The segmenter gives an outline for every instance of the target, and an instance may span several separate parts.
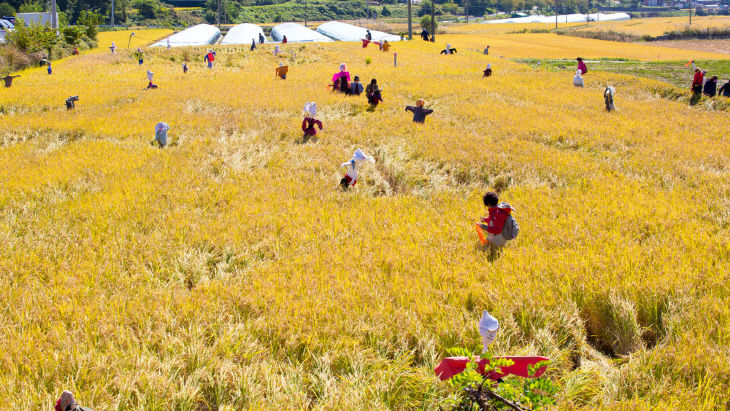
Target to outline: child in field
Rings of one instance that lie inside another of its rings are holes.
[[[304,138],[316,136],[317,132],[315,125],[318,126],[320,131],[323,129],[322,122],[316,119],[316,113],[317,107],[315,102],[305,103],[305,115],[304,119],[302,123],[302,129],[304,133]]]
[[[284,66],[283,63],[279,63],[279,67],[275,68],[277,78],[286,79],[286,76],[288,72],[288,66]]]
[[[111,54],[115,54],[116,50],[115,42],[112,42],[110,48],[109,46],[111,53]]]
[[[359,76],[354,76],[354,79],[350,86],[350,88],[347,94],[352,95],[360,95],[364,90],[362,83],[360,81]]]
[[[134,54],[135,58],[137,58],[139,65],[142,65],[144,61],[144,54],[145,54],[139,47]]]
[[[586,65],[581,57],[579,57],[576,59],[578,62],[578,70],[580,70],[582,75],[586,74],[588,70]]]
[[[490,247],[497,248],[503,247],[507,242],[516,238],[519,231],[519,227],[511,213],[515,210],[506,202],[499,203],[499,199],[497,193],[493,192],[487,192],[483,197],[483,202],[489,213],[487,217],[483,217],[477,227],[486,233],[485,240],[489,243]]]
[[[575,87],[584,87],[584,81],[582,75],[582,73],[580,69],[579,68],[576,72],[575,77],[574,75],[573,83]]]
[[[255,39],[252,38],[252,42],[251,44],[250,51],[254,51],[256,48],[256,44]]]
[[[492,75],[492,71],[491,64],[488,64],[486,68],[483,72],[484,73],[483,77],[488,77]]]
[[[263,44],[265,41],[265,36],[264,38],[263,34],[259,33],[259,44]]]
[[[160,122],[155,125],[155,139],[151,144],[157,143],[159,148],[165,147],[167,143],[167,131],[171,128],[164,122]]]
[[[188,66],[186,61],[184,62],[183,63],[182,67],[184,74],[187,73],[188,69]]]
[[[375,163],[375,160],[371,157],[366,155],[360,150],[362,149],[357,149],[354,153],[352,159],[347,162],[342,164],[341,167],[347,168],[347,171],[344,177],[341,179],[340,184],[343,190],[346,190],[350,187],[355,185],[357,181],[358,175],[358,169],[362,163],[367,162]]]
[[[371,83],[366,87],[366,95],[368,99],[369,104],[374,107],[378,105],[379,103],[383,101],[382,96],[382,91],[379,87],[376,79],[371,79]]]
[[[287,44],[288,41],[286,35],[284,35],[282,40],[282,44]]]
[[[276,45],[274,49],[273,53],[275,57],[282,52],[281,51],[279,45]]]
[[[47,62],[47,74],[50,75],[52,74],[52,64],[50,60],[48,61]]]
[[[424,109],[425,103],[424,99],[420,99],[416,101],[416,106],[406,106],[405,110],[413,112],[413,122],[424,123],[426,116],[432,113],[434,111],[431,109]]]
[[[211,49],[210,48],[204,58],[204,61],[207,62],[207,66],[208,70],[213,68],[213,63],[215,59],[216,53]]]
[[[383,52],[388,52],[391,46],[389,42],[386,40],[384,40],[381,47]]]

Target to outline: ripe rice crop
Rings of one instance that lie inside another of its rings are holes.
[[[113,56],[102,50],[56,62],[51,77],[41,69],[26,70],[11,89],[0,89],[0,304],[0,400],[19,409],[50,409],[61,390],[71,389],[82,403],[96,409],[434,409],[452,391],[435,377],[432,369],[451,347],[480,348],[476,321],[486,309],[502,322],[493,350],[497,355],[539,354],[554,360],[547,374],[562,387],[557,408],[725,408],[730,400],[730,313],[727,283],[730,266],[730,144],[727,138],[728,111],[711,110],[712,99],[693,107],[659,97],[666,84],[634,76],[588,71],[585,88],[572,87],[572,73],[544,71],[498,57],[631,57],[689,59],[685,51],[545,35],[490,37],[480,33],[440,35],[437,45],[420,41],[392,44],[399,63],[394,68],[392,54],[350,43],[283,45],[284,56],[273,57],[271,44],[249,53],[248,47],[219,47],[214,70],[204,68],[203,48],[149,49],[142,67],[125,48]],[[480,195],[493,187],[515,207],[521,233],[496,259],[480,248],[471,223],[484,214]],[[326,87],[341,61],[366,84],[373,77],[383,89],[384,102],[370,111],[364,98],[332,94]],[[354,191],[339,191],[340,166],[358,147],[376,158],[377,164],[365,166]],[[301,140],[302,107],[316,100],[324,129],[313,142]],[[414,124],[403,107],[422,97],[434,111],[423,125]],[[160,150],[150,145],[157,121],[170,123],[170,146]],[[607,84],[615,85],[617,112],[604,113],[602,93]],[[147,69],[153,71],[159,90],[144,90]],[[80,95],[75,111],[67,111],[62,104],[69,95]],[[279,61],[290,66],[286,81],[274,77]],[[459,49],[457,55],[438,55],[446,41]],[[188,75],[181,72],[184,52],[190,56]],[[480,77],[487,63],[495,70],[491,78]],[[490,57],[476,50],[491,43]]]

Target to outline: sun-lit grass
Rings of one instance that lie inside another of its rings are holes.
[[[634,19],[626,21],[602,22],[593,22],[580,29],[591,30],[610,30],[628,33],[636,35],[642,35],[659,36],[672,31],[680,31],[690,27],[694,29],[714,27],[714,28],[730,26],[730,16],[693,16],[691,27],[689,24],[689,16],[682,17],[658,17],[652,18]]]
[[[729,112],[712,110],[708,99],[695,107],[658,97],[665,84],[632,76],[590,71],[581,90],[571,86],[572,73],[539,70],[498,58],[523,56],[654,57],[655,48],[572,38],[522,34],[496,38],[480,34],[441,36],[438,43],[393,43],[399,58],[351,43],[285,45],[285,57],[275,58],[267,45],[252,54],[247,47],[219,47],[215,70],[204,69],[203,48],[190,49],[190,73],[181,73],[182,50],[148,49],[143,67],[126,51],[82,55],[56,62],[52,77],[39,68],[25,71],[11,89],[0,89],[0,241],[0,400],[19,409],[50,409],[61,389],[72,389],[82,403],[96,409],[435,409],[449,388],[434,377],[432,368],[452,346],[480,347],[476,324],[482,310],[487,309],[503,323],[493,350],[498,354],[541,354],[555,360],[548,374],[563,387],[559,407],[637,409],[725,408],[730,400],[730,314],[727,284],[730,267]],[[490,187],[502,187],[501,197],[515,206],[521,234],[495,261],[479,248],[471,223],[483,214],[480,195]],[[377,77],[385,102],[370,112],[364,98],[331,94],[325,86],[341,61],[365,82]],[[355,190],[339,191],[340,165],[357,147],[376,157],[377,164],[365,166]],[[301,143],[302,105],[315,100],[325,128],[314,142]],[[434,111],[425,125],[414,125],[403,107],[423,97]],[[171,146],[160,151],[149,144],[157,121],[169,122]],[[617,113],[602,111],[604,85],[615,85]],[[288,80],[275,79],[274,69],[281,60],[290,65]],[[147,69],[154,71],[159,90],[145,91]],[[443,41],[460,48],[458,55],[439,56]],[[69,94],[81,97],[74,112],[61,107]],[[485,42],[494,48],[490,57],[475,51]],[[495,69],[491,79],[480,78],[487,62]]]
[[[173,33],[173,31],[168,29],[136,29],[130,30],[107,31],[98,33],[98,48],[104,51],[108,52],[112,42],[115,42],[117,49],[120,50],[128,47],[134,48],[147,46]],[[136,34],[130,40],[130,33]]]
[[[437,36],[437,44],[444,47],[447,39],[455,47],[467,48],[471,50],[482,51],[486,45],[490,45],[490,54],[507,58],[568,58],[580,56],[587,58],[602,58],[611,57],[644,60],[684,60],[690,55],[697,59],[725,59],[727,55],[718,53],[695,51],[690,52],[683,50],[654,46],[649,43],[643,44],[615,42],[600,40],[580,38],[573,38],[567,39],[563,36],[553,33],[522,33],[516,34],[504,31],[504,27],[492,27],[496,26],[509,26],[505,24],[472,24],[447,27],[445,30],[450,34],[443,36]],[[519,31],[528,26],[545,26],[543,25],[518,25],[512,31]]]

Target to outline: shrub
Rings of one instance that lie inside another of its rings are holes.
[[[66,43],[73,46],[77,46],[81,41],[82,37],[86,34],[86,28],[81,26],[66,26],[61,29],[61,33],[65,42]]]
[[[14,16],[16,12],[16,11],[9,3],[3,2],[1,3],[0,4],[0,17],[5,16]]]
[[[55,30],[47,25],[40,25],[33,23],[29,25],[25,24],[19,19],[15,26],[15,30],[11,31],[6,34],[6,41],[20,50],[26,52],[36,52],[44,49],[50,53],[51,48],[58,43],[60,39]]]
[[[434,27],[431,26],[431,16],[423,16],[421,19],[420,23],[421,27],[426,29],[429,33],[434,33],[438,26],[438,22],[434,19]]]
[[[97,36],[98,30],[98,25],[102,22],[102,18],[101,14],[91,11],[82,10],[78,19],[78,23],[85,26],[86,36],[95,41]]]

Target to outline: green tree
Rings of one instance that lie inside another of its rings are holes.
[[[384,5],[381,11],[381,16],[386,17],[390,16],[391,14],[390,10],[385,6]]]
[[[456,3],[452,2],[449,2],[442,4],[441,7],[442,10],[445,14],[456,15],[458,11],[458,6]]]
[[[4,2],[0,3],[0,17],[5,16],[10,17],[14,16],[16,12],[14,8],[8,3],[7,2]]]
[[[78,21],[79,24],[85,26],[86,36],[95,41],[97,36],[98,30],[98,26],[102,20],[101,14],[91,11],[82,10],[79,16]]]
[[[422,17],[420,21],[421,27],[426,29],[429,33],[435,33],[435,29],[438,27],[438,23],[435,19],[434,21],[434,27],[431,27],[431,15],[427,15]]]
[[[18,11],[21,13],[25,13],[42,12],[44,11],[44,7],[42,3],[37,1],[28,1],[26,2],[25,2],[20,6]]]
[[[18,20],[13,31],[6,33],[6,41],[22,51],[29,52],[35,52],[43,50],[47,51],[49,57],[52,47],[59,43],[60,39],[55,30],[48,25],[40,25],[33,23],[27,26],[22,20]]]

